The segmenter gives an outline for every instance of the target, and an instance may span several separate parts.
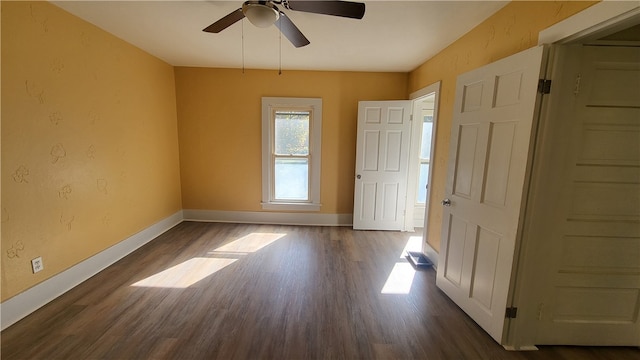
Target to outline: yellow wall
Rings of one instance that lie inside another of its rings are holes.
[[[366,73],[342,72],[284,71],[280,76],[276,70],[247,70],[244,74],[238,69],[176,68],[176,87],[178,111],[183,208],[231,211],[261,211],[261,96],[291,97],[319,97],[323,99],[321,193],[322,213],[349,214],[353,212],[353,199],[357,113],[357,103],[361,100],[383,100],[406,99],[407,73]]]
[[[2,240],[1,244],[2,296],[3,301],[103,250],[181,209],[176,107],[173,68],[169,65],[46,2],[3,2],[2,7],[2,90],[2,137],[1,141],[2,161]],[[32,275],[30,259],[42,255],[45,270]]]
[[[538,32],[596,3],[576,1],[562,2],[540,1],[517,1],[509,4],[441,52],[420,66],[409,74],[409,93],[413,92],[441,80],[441,88],[435,151],[434,168],[429,209],[429,225],[427,241],[435,250],[439,251],[442,219],[442,207],[440,203],[445,190],[450,134],[456,79],[458,75],[537,45]]]

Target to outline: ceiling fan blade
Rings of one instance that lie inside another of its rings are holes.
[[[346,1],[311,1],[303,0],[295,1],[284,2],[287,8],[291,10],[321,14],[345,17],[359,19],[363,18],[365,11],[365,4],[363,3]]]
[[[280,17],[275,23],[275,24],[290,42],[297,48],[305,46],[311,43],[310,42],[289,18],[286,14],[280,11]]]
[[[223,30],[240,20],[244,18],[245,16],[241,8],[239,8],[222,18],[212,24],[203,30],[205,32],[214,33],[218,33]]]

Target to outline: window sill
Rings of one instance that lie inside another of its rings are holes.
[[[261,203],[263,210],[276,210],[299,211],[320,211],[321,204],[313,203],[285,203],[277,202],[279,203],[271,202],[266,202]]]

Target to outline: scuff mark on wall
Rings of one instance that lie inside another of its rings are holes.
[[[43,87],[34,81],[26,80],[25,82],[25,86],[27,94],[31,97],[37,100],[40,104],[44,104],[46,102],[45,99],[45,91]]]
[[[91,159],[95,159],[96,151],[96,150],[94,145],[90,145],[86,153],[88,158]]]
[[[15,182],[20,183],[29,183],[27,177],[29,174],[29,169],[27,168],[23,165],[21,165],[14,173],[12,176]]]
[[[63,119],[61,113],[56,111],[50,114],[49,117],[50,122],[54,125],[58,125]]]
[[[99,178],[101,179],[97,179],[97,187],[98,191],[106,195],[108,195],[108,183],[106,179]]]
[[[496,30],[494,25],[491,25],[489,28],[489,33],[485,42],[484,49],[489,48],[491,44],[495,39],[496,34]]]
[[[66,151],[63,145],[59,143],[59,144],[54,145],[51,150],[50,154],[52,158],[51,160],[53,164],[57,163],[62,158],[66,157]]]
[[[110,213],[108,212],[102,217],[102,221],[103,225],[108,226],[111,224],[112,218]]]
[[[72,192],[72,189],[70,185],[68,184],[67,184],[60,189],[58,193],[60,198],[67,200]]]
[[[72,227],[72,224],[75,219],[75,216],[71,215],[72,216],[65,216],[64,212],[61,212],[60,218],[59,222],[65,227],[67,231],[71,231]]]
[[[504,35],[508,37],[511,36],[512,32],[513,32],[513,28],[517,21],[515,15],[511,15],[511,16],[507,18],[505,22],[506,22],[504,30]]]
[[[92,40],[90,35],[83,31],[82,31],[80,35],[80,41],[82,45],[82,46],[89,47],[91,46]]]
[[[89,122],[91,125],[95,125],[100,119],[100,117],[94,110],[90,111],[88,116]]]
[[[11,246],[7,251],[7,255],[8,259],[19,258],[19,252],[24,250],[24,245],[21,240],[16,242],[16,243],[11,245]]]
[[[46,33],[47,32],[49,31],[48,26],[48,18],[40,12],[36,5],[32,4],[30,4],[30,15],[33,20],[34,21],[39,24],[40,24],[42,31]]]
[[[530,32],[528,32],[528,33],[521,37],[520,44],[521,44],[520,47],[522,48],[526,48],[526,46],[534,41],[534,35]]]
[[[65,66],[61,59],[57,58],[51,61],[51,71],[58,74],[62,73],[65,67]]]

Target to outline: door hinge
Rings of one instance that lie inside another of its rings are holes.
[[[413,121],[413,114],[412,114],[410,115],[409,116],[409,121]]]
[[[538,92],[542,94],[549,94],[550,92],[551,86],[551,82],[553,81],[546,79],[539,79],[538,88]]]
[[[578,74],[575,81],[574,91],[574,95],[578,95],[580,91],[581,74]]]
[[[517,314],[517,307],[508,307],[507,309],[506,307],[505,318],[516,318]]]
[[[539,303],[538,306],[537,316],[537,320],[541,320],[543,316],[544,307],[544,303]]]

